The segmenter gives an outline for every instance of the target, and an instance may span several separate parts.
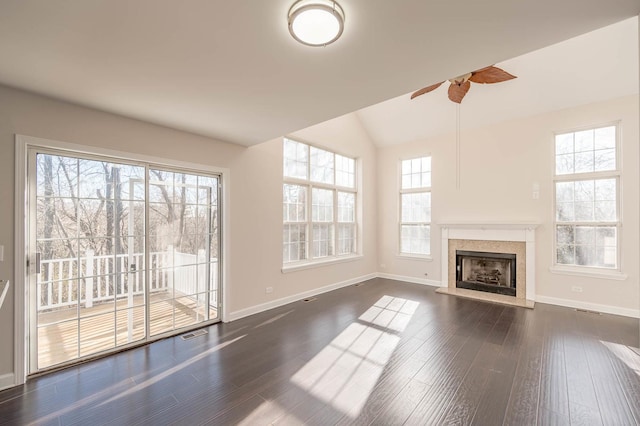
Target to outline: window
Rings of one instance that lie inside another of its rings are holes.
[[[401,161],[400,212],[400,253],[411,255],[430,255],[431,194],[431,157],[422,157]]]
[[[327,259],[356,254],[356,197],[355,160],[338,154],[289,139],[283,140],[283,264]]]
[[[617,125],[608,126],[555,135],[555,265],[563,265],[619,269],[619,248],[620,214],[619,193],[621,174],[618,166],[617,133]]]

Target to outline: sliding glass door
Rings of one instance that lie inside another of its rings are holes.
[[[220,224],[218,196],[220,187],[219,176],[199,174],[156,167],[152,165],[33,149],[29,153],[29,330],[29,372],[33,373],[146,341],[219,319],[219,272]]]
[[[218,193],[219,177],[197,175],[181,172],[149,168],[149,217],[148,230],[149,234],[150,296],[150,332],[152,336],[218,318],[218,294],[217,281],[219,264],[218,259]]]

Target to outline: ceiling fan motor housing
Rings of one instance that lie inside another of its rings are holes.
[[[471,72],[466,74],[465,74],[449,80],[451,83],[456,85],[459,86],[463,84],[471,78],[472,74]]]

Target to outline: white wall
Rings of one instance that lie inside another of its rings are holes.
[[[226,259],[230,266],[230,275],[227,310],[233,314],[261,304],[267,304],[319,288],[375,273],[377,251],[375,234],[377,229],[375,179],[376,151],[357,121],[348,117],[315,126],[295,135],[307,141],[362,159],[364,163],[362,189],[365,207],[371,213],[362,222],[367,238],[362,250],[363,257],[355,261],[285,274],[281,274],[282,187],[282,141],[278,139],[251,148],[247,148],[58,101],[17,90],[0,85],[0,244],[5,245],[5,261],[0,263],[0,278],[15,282],[14,259],[14,192],[15,134],[25,135],[223,168],[230,169],[230,212]],[[0,313],[0,386],[4,376],[13,372],[14,313],[13,309],[14,289],[13,284]],[[264,294],[267,286],[275,288],[273,294]]]
[[[246,149],[232,164],[233,181],[231,202],[233,210],[231,233],[232,264],[238,266],[233,269],[233,293],[231,310],[241,316],[254,311],[236,312],[245,307],[267,304],[271,301],[375,273],[377,252],[376,179],[376,151],[355,115],[348,115],[287,135],[294,139],[328,149],[358,159],[360,176],[358,184],[363,207],[360,211],[366,214],[360,219],[361,233],[364,237],[361,246],[363,257],[356,260],[292,272],[282,273],[282,204],[282,139],[280,138]],[[273,286],[273,294],[265,294],[266,286]]]
[[[564,302],[594,307],[611,307],[621,313],[638,315],[639,299],[639,269],[637,260],[639,255],[639,213],[638,174],[639,164],[638,95],[511,121],[474,130],[463,131],[461,135],[461,187],[457,191],[455,183],[455,134],[381,149],[378,156],[379,178],[378,216],[379,260],[379,272],[421,279],[441,280],[440,228],[437,223],[456,222],[508,222],[527,221],[541,223],[537,231],[537,299],[553,303]],[[553,132],[606,123],[621,120],[623,185],[622,190],[622,215],[623,219],[622,246],[622,267],[628,278],[622,281],[553,274],[549,271],[552,262],[553,226]],[[432,261],[406,259],[398,256],[398,160],[432,154],[432,222]],[[532,187],[536,181],[540,187],[540,199],[532,199]],[[583,287],[583,293],[572,292],[571,287],[577,285]]]

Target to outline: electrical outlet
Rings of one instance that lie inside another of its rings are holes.
[[[583,288],[580,286],[572,286],[571,289],[572,292],[576,292],[580,293],[583,292]]]
[[[273,292],[273,287],[266,287],[265,289],[265,293],[268,294],[274,293]]]

